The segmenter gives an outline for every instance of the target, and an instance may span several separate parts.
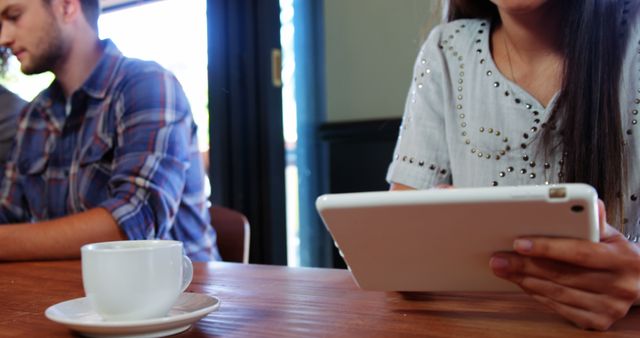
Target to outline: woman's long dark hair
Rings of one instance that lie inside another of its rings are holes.
[[[626,190],[626,163],[619,97],[622,59],[627,39],[626,7],[630,2],[621,0],[561,0],[566,7],[563,24],[564,72],[561,91],[547,123],[540,136],[542,150],[547,155],[557,151],[563,152],[561,167],[562,176],[560,180],[566,182],[583,182],[594,186],[607,206],[609,222],[622,229],[623,225],[622,197]],[[497,7],[488,0],[449,0],[444,12],[447,21],[463,18],[485,18],[498,23],[500,19]]]

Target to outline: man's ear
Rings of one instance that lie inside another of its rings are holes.
[[[76,17],[82,13],[81,9],[81,5],[79,0],[57,0],[58,6],[57,10],[61,15],[62,19],[66,22],[70,22],[71,20],[76,19]]]

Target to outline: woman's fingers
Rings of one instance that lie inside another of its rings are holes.
[[[529,276],[551,281],[560,285],[592,292],[599,292],[603,285],[607,285],[612,291],[617,291],[612,289],[617,287],[616,277],[607,271],[588,269],[560,262],[544,259],[539,259],[520,256],[516,254],[500,253],[493,256],[490,261],[490,265],[496,275],[513,281],[519,284],[520,280],[515,279],[524,276]],[[499,260],[502,260],[497,264],[495,263]],[[621,290],[618,292],[622,293],[625,291]]]
[[[516,284],[524,291],[562,316],[583,328],[605,330],[616,321],[625,316],[635,298],[632,288],[622,289],[613,286],[616,282],[615,276],[608,276],[603,273],[592,273],[585,271],[581,271],[573,276],[566,277],[573,269],[568,269],[563,276],[561,268],[550,273],[544,268],[536,270],[534,274],[526,274],[531,270],[523,269],[524,273],[519,273],[519,269],[506,272],[502,264],[496,264],[496,260],[501,258],[493,257],[492,262],[492,267],[498,276]],[[579,278],[588,279],[585,289],[581,289],[556,282],[558,280],[566,282],[570,280],[572,284],[579,284],[584,287]],[[548,279],[543,276],[551,276],[556,279]],[[613,282],[613,285],[606,282]],[[496,269],[496,265],[501,267]]]
[[[607,242],[594,243],[582,240],[561,238],[521,238],[514,241],[514,250],[518,253],[524,256],[550,259],[588,268],[605,270],[628,269],[635,266],[639,268],[638,264],[640,261],[640,250],[627,241],[618,231],[616,234],[606,239]]]
[[[490,260],[490,265],[495,275],[516,284],[535,299],[544,304],[562,316],[583,328],[601,330],[606,330],[616,321],[625,316],[631,305],[640,298],[640,248],[628,242],[621,233],[607,224],[604,204],[599,200],[598,210],[600,233],[600,243],[595,243],[577,239],[540,237],[515,239],[513,247],[515,252],[496,253]]]
[[[541,303],[568,320],[572,322],[579,327],[585,329],[590,329],[603,331],[608,329],[615,321],[623,317],[612,316],[608,316],[593,312],[593,311],[575,307],[561,303],[553,299],[537,294],[530,294],[535,300]]]
[[[496,275],[520,285],[526,277],[550,281],[557,285],[579,290],[601,294],[606,293],[618,298],[633,300],[637,295],[638,290],[636,278],[631,274],[620,275],[604,270],[594,270],[555,261],[520,256],[516,254],[501,253],[493,256],[490,261],[490,265]],[[497,265],[496,260],[502,260]]]

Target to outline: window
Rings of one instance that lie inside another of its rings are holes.
[[[99,23],[100,38],[109,38],[114,42],[125,56],[155,61],[175,74],[182,85],[189,100],[195,121],[198,126],[198,139],[201,151],[207,151],[209,147],[208,108],[207,55],[206,0],[162,0],[106,12],[101,15]]]
[[[182,85],[189,100],[195,121],[198,126],[198,139],[201,151],[207,151],[209,147],[207,76],[206,0],[163,0],[115,9],[102,14],[99,21],[100,39],[110,38],[125,56],[155,61],[174,73]],[[21,73],[17,59],[13,56],[9,62],[9,70],[0,83],[26,100],[30,101],[51,83],[54,77],[51,73],[28,76]]]
[[[300,238],[299,227],[300,223],[299,206],[299,195],[298,186],[299,182],[297,160],[297,112],[295,92],[295,60],[294,37],[294,0],[280,0],[280,15],[281,25],[280,36],[282,52],[282,75],[283,85],[282,90],[283,124],[286,160],[285,169],[287,233],[287,261],[289,266],[300,266]]]

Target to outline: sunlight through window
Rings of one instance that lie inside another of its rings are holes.
[[[198,139],[201,151],[205,151],[209,149],[207,61],[207,41],[206,0],[163,0],[107,12],[101,15],[99,23],[100,36],[102,39],[109,38],[114,42],[125,56],[155,61],[175,74],[182,85],[189,100],[195,121],[198,126]]]
[[[280,15],[281,27],[280,34],[282,53],[282,78],[283,82],[282,93],[283,119],[283,128],[285,144],[286,160],[285,172],[287,239],[287,258],[289,266],[300,266],[299,208],[298,179],[298,170],[296,158],[297,130],[297,111],[295,95],[295,79],[294,28],[294,7],[293,0],[280,0]]]

